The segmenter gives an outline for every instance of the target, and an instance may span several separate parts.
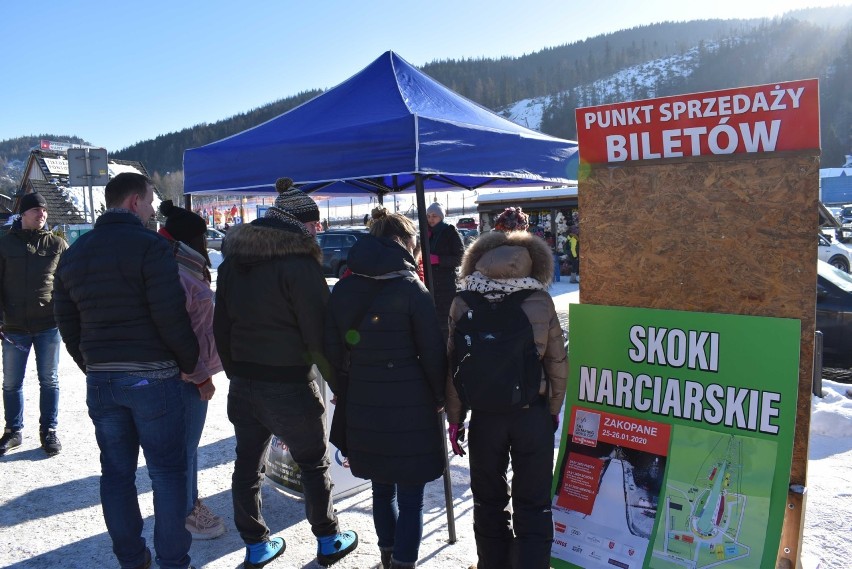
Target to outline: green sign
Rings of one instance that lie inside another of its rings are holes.
[[[554,541],[551,560],[554,568],[699,569],[712,566],[727,569],[774,567],[786,503],[795,426],[801,327],[799,320],[575,304],[570,307],[570,369],[563,434],[553,484]]]

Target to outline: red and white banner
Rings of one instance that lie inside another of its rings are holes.
[[[818,79],[789,82],[667,97],[577,109],[576,118],[581,161],[587,163],[617,163],[631,161],[688,158],[702,156],[810,150],[820,149]]]

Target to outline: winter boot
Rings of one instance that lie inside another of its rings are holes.
[[[0,440],[0,456],[4,456],[9,451],[21,446],[22,442],[22,435],[21,431],[13,431],[6,429]]]
[[[322,566],[327,567],[335,563],[351,552],[356,549],[358,542],[358,535],[353,531],[347,531],[318,538],[317,559],[318,563]]]
[[[381,569],[390,569],[391,566],[392,548],[386,549],[380,548],[381,558]]]
[[[573,272],[570,274],[569,283],[578,283],[579,281],[576,275]]]
[[[40,431],[40,436],[41,446],[48,456],[54,456],[60,452],[62,448],[62,446],[56,434],[55,429],[48,429]]]
[[[414,569],[416,566],[416,562],[410,563],[406,563],[400,562],[392,558],[390,566],[390,569]]]
[[[280,537],[273,537],[268,540],[259,543],[246,545],[246,557],[243,565],[244,569],[258,569],[265,566],[283,553],[287,547],[284,539]]]

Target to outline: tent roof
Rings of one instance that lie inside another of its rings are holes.
[[[415,173],[423,176],[425,189],[468,189],[528,184],[551,185],[567,184],[577,177],[577,144],[524,128],[457,94],[389,50],[348,80],[294,109],[253,128],[184,153],[185,193],[273,193],[276,178],[289,176],[304,190],[336,196],[367,192],[381,193],[413,189]]]

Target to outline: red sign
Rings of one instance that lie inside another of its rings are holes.
[[[599,485],[603,463],[601,459],[572,452],[569,455],[557,501],[558,506],[570,509],[588,515],[592,513]]]
[[[820,149],[818,79],[805,80],[692,94],[576,109],[576,118],[581,161],[587,163],[614,163],[672,158],[677,159],[704,156]]]

